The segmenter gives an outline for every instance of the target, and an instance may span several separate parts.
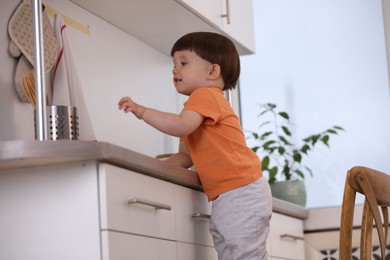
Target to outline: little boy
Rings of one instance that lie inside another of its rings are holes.
[[[245,138],[238,119],[229,103],[224,96],[223,90],[233,89],[236,85],[240,74],[240,62],[238,53],[232,41],[220,34],[208,32],[197,32],[184,35],[174,45],[171,51],[173,59],[173,83],[178,93],[189,96],[183,109],[179,115],[159,111],[136,103],[129,97],[122,98],[119,102],[119,109],[123,109],[125,113],[131,112],[138,118],[155,128],[169,135],[180,137],[179,151],[165,162],[186,168],[195,165],[197,171],[205,193],[212,204],[212,212],[210,222],[210,231],[220,260],[260,260],[267,259],[266,241],[269,231],[269,222],[272,210],[272,198],[267,180],[262,176],[260,160],[257,156],[246,144]]]

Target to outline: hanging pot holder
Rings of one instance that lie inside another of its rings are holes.
[[[10,19],[8,26],[8,32],[12,41],[19,48],[22,53],[33,66],[34,64],[34,54],[33,31],[33,18],[31,1],[27,0],[23,0]],[[44,66],[45,72],[48,72],[53,66],[57,57],[58,49],[58,44],[53,31],[50,24],[49,19],[46,13],[42,11],[43,42],[44,44]]]

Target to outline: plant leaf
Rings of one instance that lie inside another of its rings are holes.
[[[291,136],[291,132],[289,130],[286,126],[282,126],[282,129],[284,133],[288,136]]]
[[[276,176],[278,172],[278,168],[279,167],[275,166],[269,170],[269,182],[272,183],[276,181]]]
[[[265,156],[262,160],[261,165],[262,170],[268,169],[269,163],[270,161],[269,156]]]
[[[256,153],[257,153],[257,152],[259,148],[259,146],[255,146],[251,148],[252,151]]]
[[[316,134],[318,135],[312,135],[310,139],[310,140],[312,144],[313,147],[317,142],[320,137],[320,134]]]
[[[329,147],[328,140],[329,142],[329,135],[326,135],[322,137],[321,140],[325,145]]]
[[[263,148],[266,149],[271,149],[268,147],[276,142],[273,140],[269,140],[271,141],[268,141],[263,144]]]
[[[304,144],[301,149],[301,153],[302,151],[305,155],[306,154],[308,153],[306,152],[310,150],[310,146],[306,144]]]
[[[344,131],[344,128],[341,127],[336,125],[337,126],[332,127],[335,129],[342,131]]]
[[[279,139],[286,145],[291,145],[289,146],[293,145],[289,142],[288,141],[285,137],[281,136],[279,136]]]
[[[309,173],[312,177],[313,175],[312,170],[306,166],[305,167],[305,168]]]
[[[298,174],[296,175],[300,176],[303,180],[304,178],[304,173],[300,170],[298,169],[294,171]]]
[[[287,120],[289,120],[289,116],[288,113],[284,112],[279,112],[278,114],[282,117]]]
[[[264,139],[274,133],[271,131],[269,131],[264,133],[260,136],[261,141],[262,140],[264,140]]]
[[[295,162],[301,163],[302,156],[301,155],[299,152],[294,151],[293,158]]]
[[[270,121],[266,121],[264,122],[258,126],[260,127],[258,128],[262,128],[262,127],[271,123]]]
[[[325,131],[332,134],[337,134],[337,131],[333,129],[329,129]]]
[[[285,164],[284,164],[282,172],[285,176],[286,180],[290,180],[292,175],[291,172],[291,170],[289,164],[287,160],[285,160]]]

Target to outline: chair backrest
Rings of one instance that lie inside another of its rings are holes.
[[[373,221],[374,219],[379,239],[381,252],[381,259],[384,260],[389,223],[388,216],[388,207],[390,207],[390,175],[366,167],[356,166],[349,170],[346,177],[343,200],[340,227],[339,260],[350,260],[352,255],[352,236],[354,209],[355,204],[356,192],[362,193],[365,197],[362,220],[360,246],[360,260],[366,260],[371,259],[372,251],[372,235]],[[379,210],[379,206],[382,210],[382,218]]]

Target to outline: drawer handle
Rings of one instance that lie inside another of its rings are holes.
[[[196,213],[192,214],[192,218],[195,219],[210,219],[211,215],[198,212],[199,213]]]
[[[140,204],[148,206],[153,207],[157,210],[163,209],[164,210],[171,210],[171,206],[155,202],[143,199],[137,198],[136,197],[131,199],[127,202],[130,204]]]
[[[282,239],[291,239],[295,241],[296,240],[304,240],[304,238],[302,237],[297,236],[289,234],[285,233],[287,234],[283,234],[279,237]]]

